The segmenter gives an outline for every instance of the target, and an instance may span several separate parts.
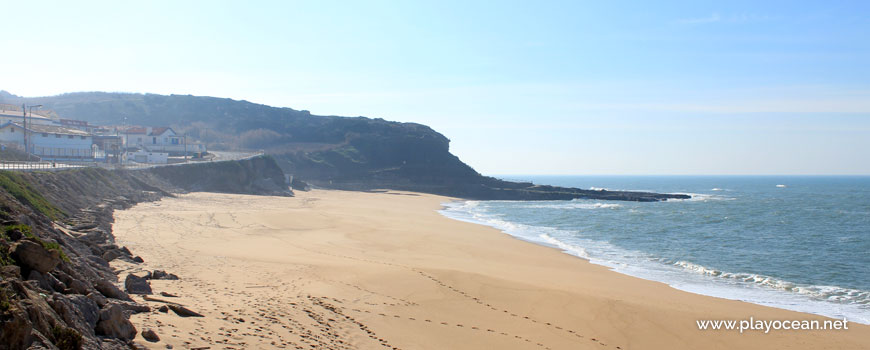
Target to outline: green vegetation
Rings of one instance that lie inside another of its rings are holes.
[[[15,264],[15,260],[10,256],[9,249],[10,246],[8,244],[0,243],[0,266],[16,265]]]
[[[0,171],[0,185],[4,190],[24,204],[39,212],[53,220],[59,219],[65,216],[64,212],[52,204],[38,192],[24,179],[18,174],[8,171]]]
[[[51,251],[53,250],[58,252],[62,260],[66,262],[70,262],[70,260],[58,243],[54,242],[46,242],[32,233],[32,229],[30,226],[22,224],[17,224],[15,225],[9,225],[0,227],[0,238],[6,241],[10,241],[10,233],[13,231],[18,231],[25,237],[37,242],[42,245],[44,249]],[[14,260],[9,256],[8,247],[4,245],[0,250],[0,264],[5,265],[14,264]]]
[[[6,289],[2,287],[0,287],[0,312],[4,312],[8,311],[11,307],[11,303],[10,300],[9,295]]]
[[[51,339],[60,350],[81,350],[83,342],[81,334],[73,329],[55,325],[51,331]]]

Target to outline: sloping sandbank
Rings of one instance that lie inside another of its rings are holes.
[[[113,267],[130,272],[160,269],[178,275],[180,280],[151,280],[154,293],[167,292],[179,297],[151,296],[187,306],[205,317],[186,317],[155,311],[163,303],[143,300],[155,310],[132,316],[137,329],[152,328],[161,339],[158,343],[139,342],[155,349],[176,348],[403,349],[844,349],[870,348],[870,326],[848,323],[849,330],[745,331],[698,331],[696,319],[828,320],[823,317],[682,292],[663,284],[625,276],[553,249],[517,240],[491,228],[447,219],[436,212],[450,198],[423,194],[391,192],[371,193],[315,190],[292,198],[196,193],[139,205],[115,214],[114,233],[118,241],[145,259],[144,265],[113,263]]]

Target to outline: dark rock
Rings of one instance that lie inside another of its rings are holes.
[[[63,283],[56,279],[55,277],[48,273],[44,274],[41,273],[36,270],[31,270],[29,274],[27,279],[38,283],[39,287],[47,291],[54,292],[52,291],[63,292],[66,288]]]
[[[158,342],[160,339],[156,333],[151,329],[149,328],[145,328],[141,333],[142,337],[146,340],[150,342]]]
[[[31,336],[32,328],[32,324],[29,319],[27,314],[17,307],[14,307],[4,313],[2,318],[3,322],[0,322],[0,347],[7,349],[24,349],[28,347],[32,341]]]
[[[141,294],[148,295],[152,294],[152,290],[149,281],[146,279],[132,274],[128,274],[125,280],[125,288],[128,294]]]
[[[159,312],[166,313],[170,310],[169,309],[167,305],[163,305],[158,308],[158,310]]]
[[[11,255],[18,262],[34,270],[44,273],[48,272],[54,269],[61,261],[59,252],[55,250],[46,250],[41,244],[26,240],[22,240],[13,244],[10,248]]]
[[[143,263],[144,261],[145,260],[138,256],[136,256],[132,258],[132,261],[136,263]]]
[[[89,262],[93,264],[104,268],[109,269],[110,267],[109,263],[104,259],[102,257],[96,256],[87,256],[86,258]]]
[[[105,296],[97,292],[92,292],[87,294],[88,299],[92,300],[93,301],[101,308],[105,306],[108,302]]]
[[[96,281],[94,286],[100,293],[109,298],[132,301],[128,294],[124,292],[112,283],[106,280],[101,279]]]
[[[204,316],[189,309],[183,306],[175,304],[168,304],[169,309],[170,309],[178,315],[182,317],[204,317]]]
[[[112,300],[107,303],[118,305],[122,307],[126,313],[133,314],[137,313],[150,312],[151,308],[149,306],[130,301]]]
[[[24,237],[23,233],[18,229],[17,228],[15,229],[9,230],[6,234],[9,239],[14,242],[19,240]]]
[[[100,309],[94,301],[82,295],[74,295],[68,296],[55,293],[48,302],[52,308],[61,318],[65,323],[80,332],[86,332],[84,335],[94,336],[93,330],[99,320],[99,313]]]
[[[136,335],[136,330],[125,314],[122,306],[115,304],[109,304],[99,312],[99,321],[95,327],[96,334],[123,340],[132,340]]]
[[[68,285],[69,290],[73,293],[78,294],[86,295],[90,293],[91,289],[85,282],[76,279],[72,279]]]
[[[113,250],[108,250],[103,253],[101,257],[107,262],[111,262],[113,260],[122,256],[122,254],[120,250],[116,249],[111,249]]]
[[[170,293],[164,292],[160,292],[160,295],[166,297],[176,297],[178,296]]]
[[[162,270],[154,270],[151,276],[152,279],[165,280],[179,280],[178,276],[174,275],[175,274],[168,273]]]

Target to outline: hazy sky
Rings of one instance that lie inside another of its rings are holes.
[[[3,1],[0,25],[0,88],[27,97],[78,91],[152,92],[216,96],[308,110],[316,114],[357,115],[428,124],[450,138],[452,152],[484,174],[870,174],[870,1],[686,1],[682,2],[638,1],[519,1],[400,1],[342,2],[321,0],[301,2],[139,1]]]

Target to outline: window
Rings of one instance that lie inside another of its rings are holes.
[[[84,140],[86,139],[86,136],[80,136],[81,139]]]
[[[157,144],[157,139],[158,138],[154,137],[152,139],[152,144]]]
[[[48,137],[48,133],[42,133],[42,137]]]
[[[56,139],[57,138],[61,138],[62,135],[58,134],[55,134]]]
[[[10,128],[10,132],[14,133],[15,131],[15,129],[14,128]]]
[[[68,135],[68,139],[73,139],[74,137],[74,135]]]

